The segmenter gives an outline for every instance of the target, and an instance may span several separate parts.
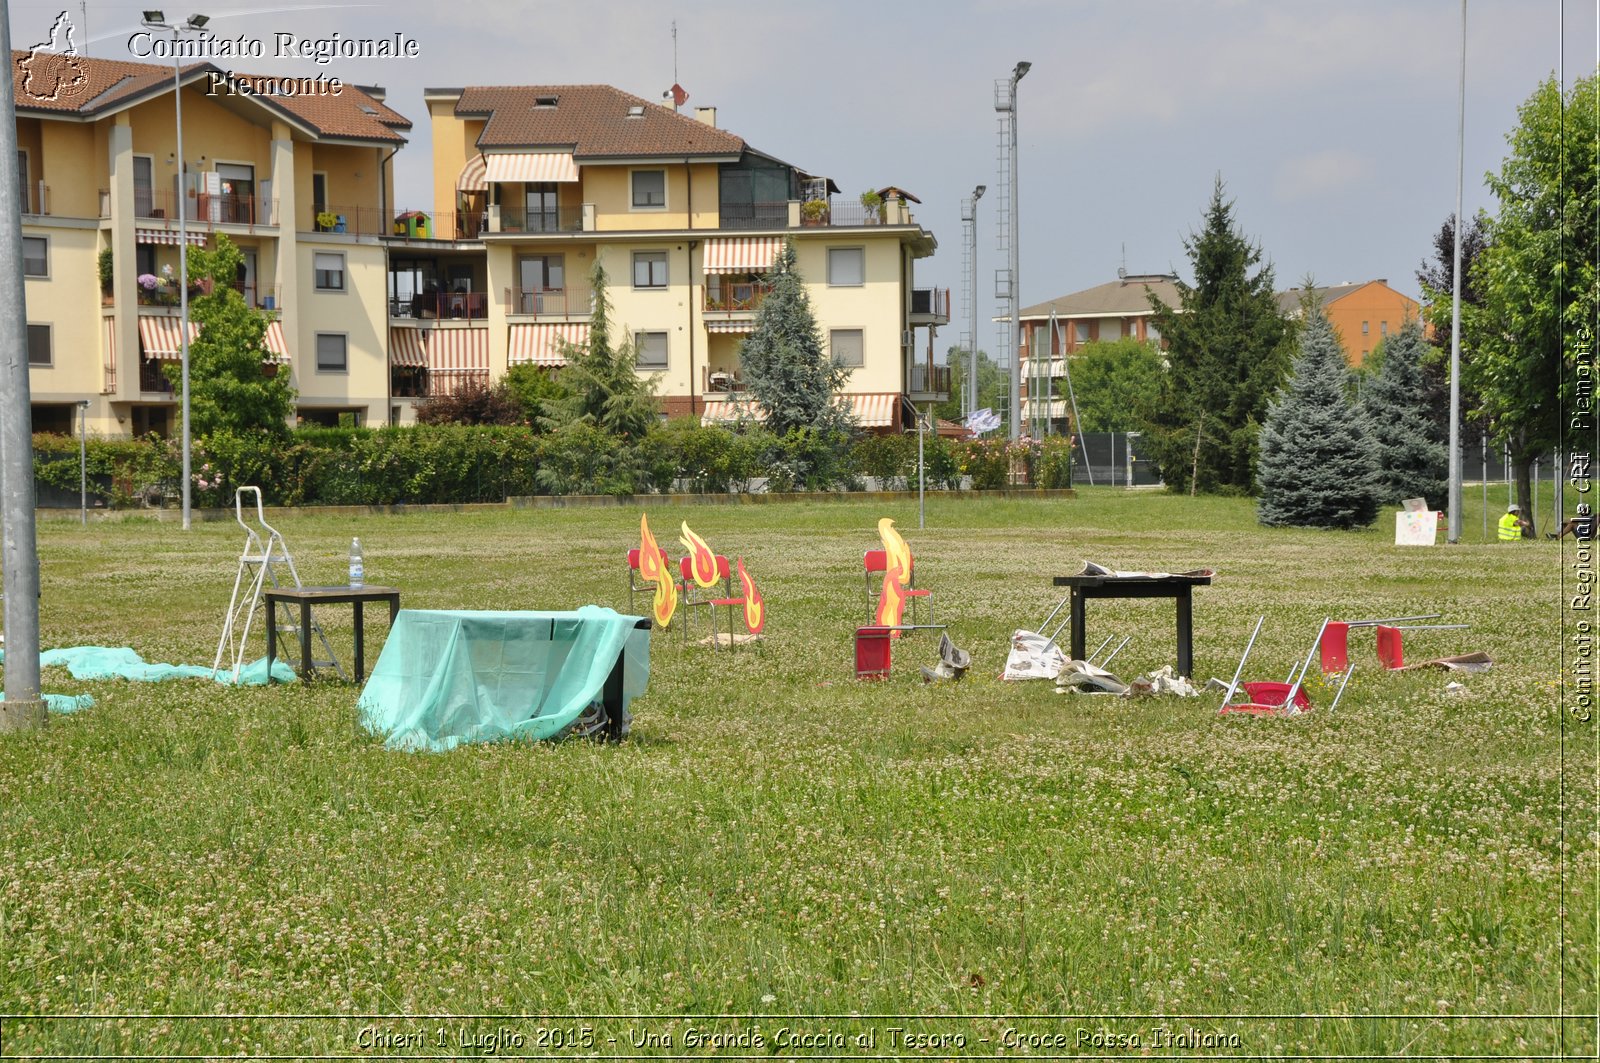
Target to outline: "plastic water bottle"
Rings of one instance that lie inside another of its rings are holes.
[[[360,587],[364,585],[364,570],[363,553],[359,538],[353,538],[350,549],[349,560],[349,586],[354,587]]]

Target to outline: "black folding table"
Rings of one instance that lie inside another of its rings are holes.
[[[1177,667],[1179,676],[1192,677],[1192,588],[1210,585],[1213,579],[1210,574],[1104,575],[1056,576],[1053,585],[1070,588],[1070,656],[1076,660],[1085,660],[1086,644],[1085,602],[1092,598],[1174,598],[1176,603]]]

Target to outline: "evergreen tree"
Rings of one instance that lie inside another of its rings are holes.
[[[1378,505],[1378,472],[1372,444],[1361,415],[1347,396],[1348,364],[1335,332],[1321,306],[1311,306],[1300,333],[1300,348],[1289,383],[1268,406],[1266,422],[1260,433],[1258,518],[1262,524],[1345,529],[1368,526],[1376,517]]]
[[[1249,492],[1253,485],[1253,454],[1261,420],[1271,396],[1282,385],[1292,346],[1290,326],[1276,308],[1270,263],[1252,274],[1263,253],[1236,230],[1232,202],[1223,198],[1224,185],[1218,176],[1203,228],[1184,242],[1196,277],[1193,286],[1179,281],[1180,307],[1171,309],[1152,293],[1153,323],[1168,342],[1169,371],[1163,374],[1156,401],[1144,424],[1145,443],[1171,489]]]
[[[583,345],[563,344],[567,364],[557,376],[559,388],[554,396],[544,400],[544,425],[553,430],[580,423],[596,426],[616,436],[638,440],[658,421],[659,405],[655,393],[655,379],[642,377],[636,372],[633,345],[629,338],[614,346],[611,340],[611,307],[607,292],[608,276],[598,256],[589,276],[593,297],[588,339]]]
[[[1395,504],[1406,498],[1424,497],[1436,508],[1443,508],[1447,499],[1447,448],[1444,436],[1432,415],[1422,360],[1429,349],[1419,322],[1413,317],[1383,342],[1384,356],[1377,371],[1365,381],[1358,404],[1372,441],[1378,472],[1378,502]]]
[[[263,433],[286,438],[296,396],[286,369],[274,365],[270,374],[263,371],[264,364],[272,364],[272,356],[263,343],[270,317],[251,308],[234,285],[244,266],[243,255],[225,234],[217,234],[215,251],[192,247],[188,254],[189,283],[200,287],[202,294],[191,300],[190,317],[200,330],[190,344],[190,388],[191,430],[200,439],[224,431],[239,434]],[[175,389],[181,387],[181,365],[173,362],[164,368]]]
[[[765,425],[775,436],[784,437],[793,429],[809,429],[829,437],[855,428],[849,404],[836,394],[846,385],[851,371],[827,353],[797,266],[793,241],[786,240],[767,277],[772,288],[758,309],[753,331],[740,348],[741,371],[751,398],[765,413]]]

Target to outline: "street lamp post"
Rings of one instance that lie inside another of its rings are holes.
[[[985,194],[986,186],[981,184],[975,187],[966,205],[969,225],[969,274],[967,278],[969,302],[968,367],[965,412],[969,416],[977,411],[977,374],[978,370],[977,341],[978,302],[977,297],[977,201]]]
[[[1466,0],[1461,0],[1461,54],[1458,105],[1458,161],[1453,243],[1451,352],[1450,359],[1450,405],[1448,426],[1449,472],[1447,507],[1448,515],[1447,541],[1452,544],[1459,543],[1461,534],[1462,489],[1460,352],[1462,241],[1462,196],[1464,165],[1464,123],[1466,68]]]
[[[1009,136],[1010,164],[1009,168],[1010,288],[1009,294],[1010,324],[1012,334],[1010,376],[1010,439],[1020,438],[1021,416],[1021,376],[1020,355],[1022,328],[1020,320],[1019,265],[1018,147],[1017,84],[1031,68],[1031,62],[1019,61],[1014,68],[1010,81]]]
[[[187,196],[181,96],[181,50],[174,46],[174,94],[176,114],[177,204],[180,267],[179,274],[180,309],[181,423],[182,529],[191,529],[192,475],[192,457],[190,415],[190,350],[187,257]],[[141,24],[152,30],[166,30],[172,33],[175,42],[186,31],[203,32],[209,16],[194,13],[181,25],[168,25],[161,10],[145,10]]]

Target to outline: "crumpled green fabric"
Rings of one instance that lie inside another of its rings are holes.
[[[74,679],[89,681],[119,678],[137,681],[161,681],[184,678],[213,678],[212,669],[203,666],[148,663],[136,652],[127,647],[80,646],[45,651],[40,654],[40,667],[66,666]],[[237,686],[264,686],[267,681],[266,658],[262,657],[241,668]],[[274,661],[272,678],[280,682],[296,681],[294,670],[280,658]],[[230,670],[220,670],[215,675],[215,681],[224,685],[236,685]],[[0,650],[0,662],[5,655]]]
[[[515,739],[536,740],[558,736],[603,694],[604,684],[620,656],[624,662],[623,706],[644,691],[648,678],[650,630],[636,628],[640,618],[602,607],[585,606],[573,612],[401,610],[358,702],[364,727],[385,737],[389,749],[447,751],[461,744]]]
[[[94,705],[94,698],[89,694],[68,695],[48,693],[40,695],[45,702],[48,710],[65,714],[74,712]],[[0,691],[0,701],[4,701],[4,694]]]

